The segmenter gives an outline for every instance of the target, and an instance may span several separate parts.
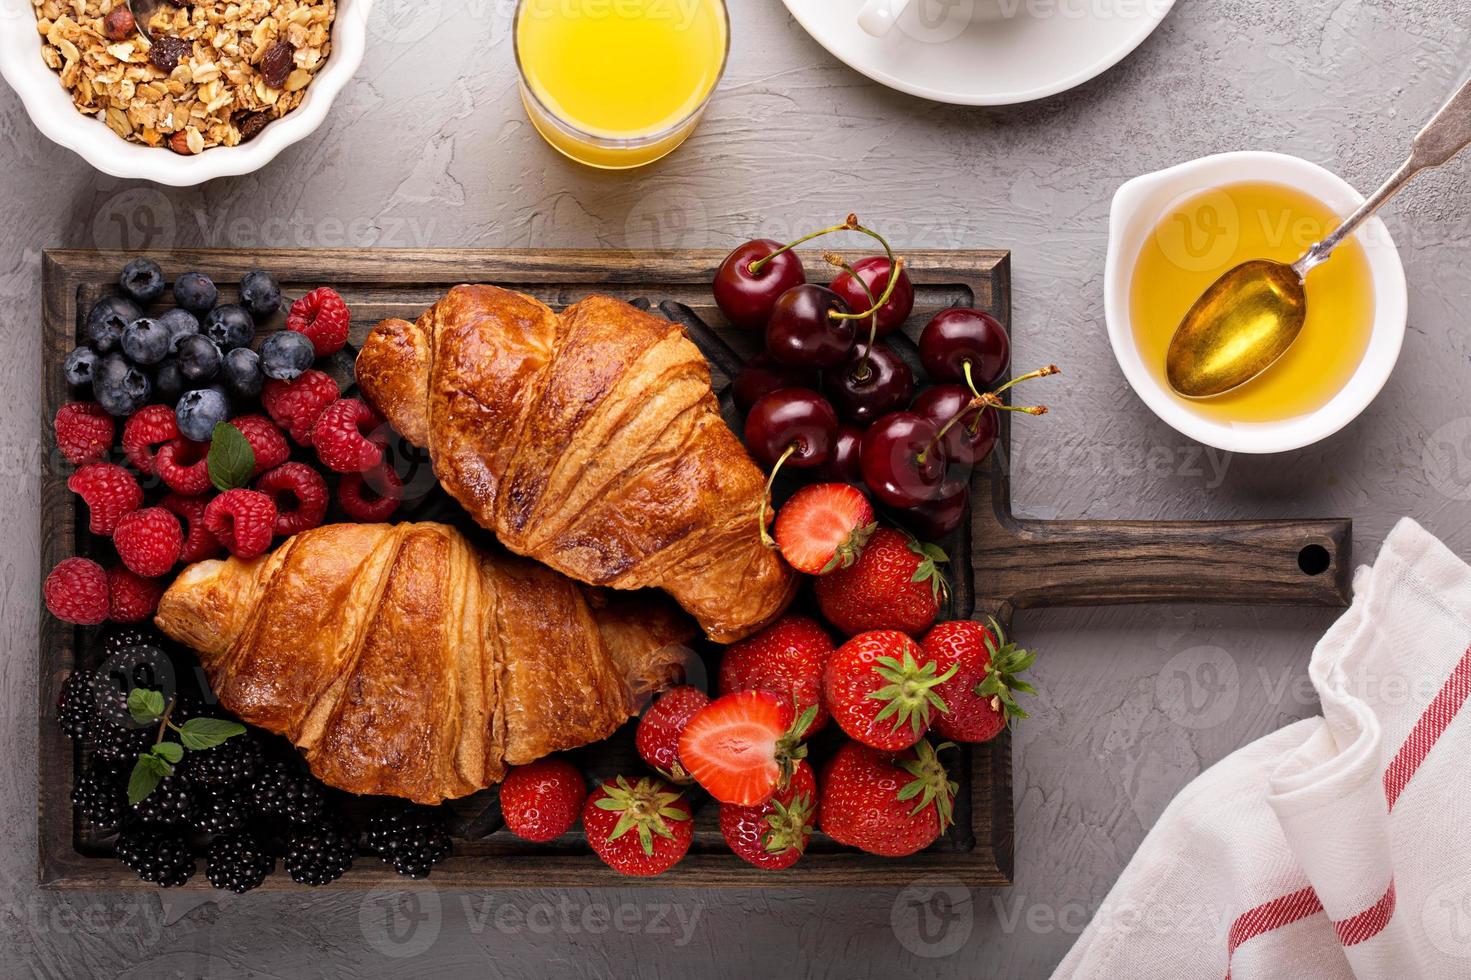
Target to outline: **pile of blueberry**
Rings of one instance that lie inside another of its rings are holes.
[[[118,280],[120,294],[103,297],[92,306],[85,320],[87,343],[74,349],[64,361],[67,382],[79,389],[90,389],[95,400],[109,415],[126,418],[151,401],[173,405],[180,434],[193,441],[207,441],[216,424],[230,418],[230,402],[258,398],[267,378],[291,382],[312,366],[315,356],[312,340],[301,333],[288,330],[272,332],[257,351],[251,348],[258,325],[275,316],[282,306],[282,294],[277,280],[265,271],[250,271],[239,282],[240,302],[223,304],[216,284],[206,275],[190,271],[179,276],[173,287],[174,308],[149,316],[144,311],[162,297],[168,284],[157,262],[139,257],[126,265]]]

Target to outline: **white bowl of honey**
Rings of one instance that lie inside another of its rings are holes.
[[[1114,196],[1105,282],[1105,309],[1110,341],[1127,380],[1151,410],[1176,430],[1206,445],[1235,453],[1278,453],[1309,446],[1337,432],[1360,415],[1382,389],[1397,361],[1406,329],[1408,295],[1402,262],[1388,229],[1378,217],[1370,220],[1307,278],[1308,317],[1295,343],[1271,368],[1241,387],[1213,398],[1191,399],[1174,392],[1166,377],[1165,356],[1171,336],[1190,307],[1223,272],[1251,259],[1276,259],[1290,264],[1365,200],[1353,187],[1326,169],[1297,157],[1267,152],[1237,152],[1207,157],[1129,181]]]

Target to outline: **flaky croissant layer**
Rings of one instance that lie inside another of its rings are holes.
[[[463,796],[499,781],[507,767],[605,738],[632,715],[635,697],[671,682],[693,627],[657,594],[622,597],[611,603],[538,564],[476,547],[449,525],[333,525],[298,534],[261,559],[201,562],[185,570],[164,595],[155,622],[167,635],[195,649],[222,705],[248,723],[285,736],[302,750],[314,774],[329,785],[354,793],[392,795],[428,804]]]
[[[779,616],[795,594],[798,579],[777,553],[760,544],[757,520],[765,479],[721,417],[707,363],[679,326],[610,297],[592,296],[558,314],[533,297],[487,285],[457,286],[414,323],[387,319],[371,332],[357,360],[357,377],[365,397],[407,439],[429,450],[436,475],[446,490],[509,548],[588,584],[624,589],[660,588],[668,592],[719,642],[737,641]]]

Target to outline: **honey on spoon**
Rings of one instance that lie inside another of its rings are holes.
[[[1230,392],[1263,373],[1285,354],[1300,334],[1307,317],[1306,276],[1325,261],[1339,245],[1421,171],[1443,165],[1471,143],[1471,82],[1465,83],[1417,136],[1411,157],[1362,207],[1292,264],[1260,259],[1242,264],[1225,273],[1193,305],[1172,337],[1166,356],[1166,375],[1173,390],[1187,398],[1208,398]]]

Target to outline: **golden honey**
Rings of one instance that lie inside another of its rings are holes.
[[[1166,354],[1172,336],[1190,307],[1226,272],[1244,262],[1264,258],[1290,264],[1337,227],[1341,218],[1322,202],[1296,189],[1270,182],[1242,182],[1196,193],[1173,204],[1145,243],[1136,262],[1130,293],[1131,319],[1142,358],[1167,391]],[[1307,318],[1295,343],[1266,372],[1230,392],[1206,399],[1189,399],[1170,393],[1196,414],[1219,421],[1272,422],[1303,416],[1322,407],[1344,388],[1363,360],[1372,330],[1375,300],[1368,257],[1362,244],[1352,237],[1306,279]]]

